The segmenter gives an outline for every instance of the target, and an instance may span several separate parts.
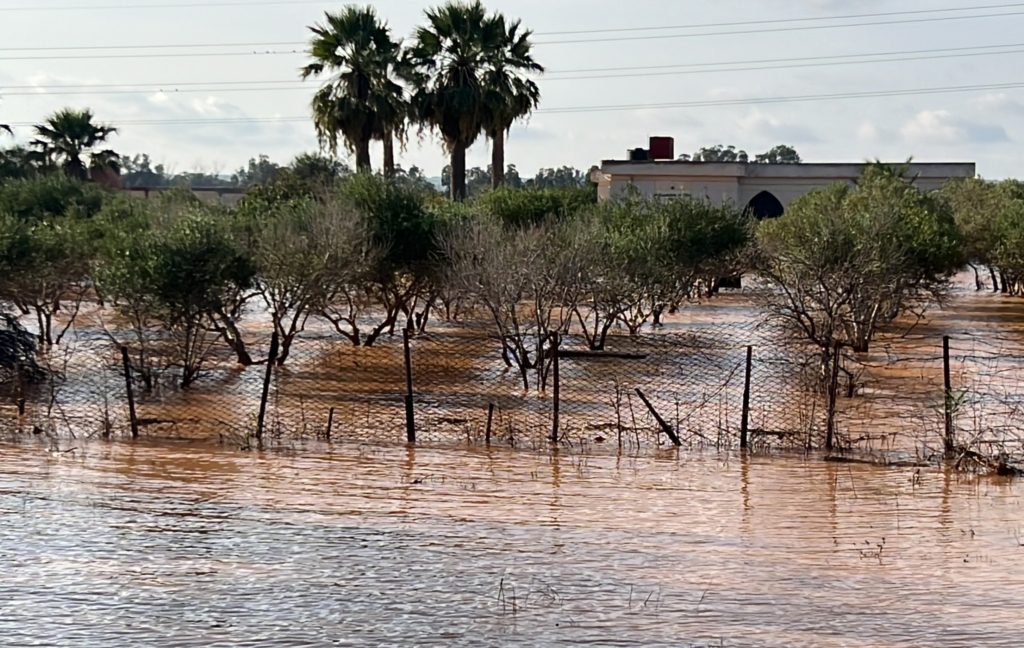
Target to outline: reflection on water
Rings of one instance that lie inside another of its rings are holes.
[[[1020,485],[947,474],[776,458],[700,457],[641,459],[550,457],[504,451],[442,451],[348,446],[291,456],[238,454],[205,447],[140,445],[91,445],[62,455],[33,446],[0,446],[0,637],[10,646],[105,646],[556,645],[897,646],[952,645],[1019,646],[1024,628],[1024,528]]]

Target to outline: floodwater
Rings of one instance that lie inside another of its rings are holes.
[[[1024,632],[1024,489],[1018,483],[931,471],[826,463],[816,458],[663,455],[652,458],[553,456],[494,449],[435,450],[357,446],[319,447],[274,454],[240,453],[203,445],[90,444],[74,448],[66,441],[60,449],[31,444],[0,446],[0,642],[5,646],[430,646],[1019,646]]]

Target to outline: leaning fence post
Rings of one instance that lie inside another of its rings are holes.
[[[271,345],[262,390],[259,412],[257,422],[256,437],[258,441],[262,441],[270,385],[273,375],[273,369],[277,359],[278,347],[278,333],[274,332],[271,339]]]
[[[137,439],[139,435],[138,426],[138,420],[136,410],[132,380],[131,366],[127,347],[121,346],[121,353],[129,410],[132,438]]]
[[[742,415],[740,437],[740,447],[744,450],[748,448],[749,420],[750,404],[751,377],[752,375],[752,356],[753,346],[748,346],[746,351],[745,374],[745,378],[742,408]]]
[[[416,437],[414,413],[413,379],[410,340],[411,330],[407,327],[403,332],[404,356],[406,379],[405,410],[406,416],[406,422],[407,442],[411,444],[416,443]]]
[[[553,398],[552,419],[551,442],[556,444],[559,440],[560,434],[560,380],[559,355],[560,335],[556,332],[552,334],[551,342],[553,381]]]
[[[330,407],[326,431],[325,436],[325,440],[329,442],[331,441],[333,424],[335,411],[335,407]]]
[[[953,414],[953,397],[951,375],[950,348],[950,336],[943,336],[943,361],[944,395],[945,434],[944,443],[945,455],[947,459],[953,458],[955,454],[955,434]]]
[[[839,365],[841,350],[841,343],[836,342],[833,349],[831,372],[829,377],[827,401],[826,442],[825,447],[828,452],[834,449],[835,428],[835,424],[838,390],[838,379]]]

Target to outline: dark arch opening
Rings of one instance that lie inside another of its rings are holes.
[[[784,208],[780,201],[771,193],[767,191],[762,191],[753,197],[748,203],[745,212],[758,220],[768,219],[781,217],[784,213]]]

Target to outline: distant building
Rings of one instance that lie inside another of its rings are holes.
[[[627,160],[605,160],[590,179],[597,184],[599,200],[606,200],[625,191],[627,187],[633,186],[644,196],[651,198],[668,198],[686,195],[707,199],[716,205],[728,202],[746,207],[759,218],[780,217],[789,204],[811,190],[839,182],[854,183],[868,165],[855,163],[810,163],[788,164],[732,163],[676,161],[671,138],[652,138],[650,149],[632,149]],[[907,166],[907,175],[916,179],[914,184],[925,191],[938,189],[951,179],[975,177],[976,163],[952,162],[948,163],[892,163],[893,168]]]
[[[244,196],[247,190],[246,188],[232,187],[190,187],[189,190],[198,198],[206,203],[234,207]],[[132,187],[121,189],[124,193],[136,197],[148,199],[167,191],[173,191],[176,187]]]

